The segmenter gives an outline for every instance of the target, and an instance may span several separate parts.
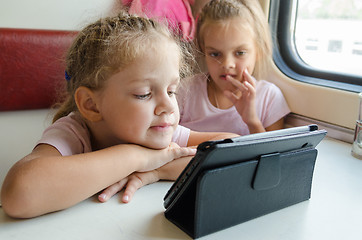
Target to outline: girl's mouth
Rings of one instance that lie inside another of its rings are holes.
[[[232,77],[230,78],[234,78],[237,76],[229,74],[228,74],[224,74],[220,76],[220,79],[225,80],[229,77],[229,78]]]
[[[166,131],[173,125],[169,123],[161,123],[163,124],[158,124],[154,126],[151,126],[151,129],[158,131]]]

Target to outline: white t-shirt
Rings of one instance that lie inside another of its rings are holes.
[[[83,153],[91,152],[92,150],[90,139],[90,133],[86,124],[82,118],[77,114],[71,112],[68,116],[60,118],[45,130],[41,138],[37,143],[37,145],[42,143],[50,145],[54,147],[64,156],[68,156]],[[183,147],[187,146],[188,139],[190,134],[190,129],[180,126],[179,125],[173,135],[172,141]]]
[[[234,106],[228,109],[221,109],[217,108],[210,103],[207,93],[207,74],[202,73],[194,76],[190,79],[188,79],[186,84],[179,89],[177,97],[180,110],[180,124],[195,131],[201,131],[230,132],[242,135],[246,135],[250,133],[248,127],[239,114]],[[257,114],[262,123],[265,128],[271,125],[289,113],[290,110],[282,93],[278,87],[272,83],[262,80],[256,80],[256,108]]]

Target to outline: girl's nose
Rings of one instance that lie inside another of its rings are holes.
[[[236,65],[233,57],[229,56],[226,56],[222,61],[221,63],[223,68],[226,69],[235,68]]]
[[[165,113],[169,114],[174,112],[175,110],[175,105],[173,99],[168,94],[164,94],[164,95],[159,97],[157,100],[157,104],[155,110],[155,115],[160,115],[164,113]]]

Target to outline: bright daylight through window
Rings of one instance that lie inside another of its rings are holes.
[[[362,76],[362,0],[299,0],[298,4],[295,31],[295,42],[297,51],[303,61],[307,64],[318,69]]]

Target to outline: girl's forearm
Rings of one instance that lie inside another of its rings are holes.
[[[196,146],[203,142],[207,141],[224,139],[227,138],[231,138],[239,136],[239,135],[233,133],[213,132],[202,132],[192,131],[191,130],[190,135],[188,142],[188,146]]]
[[[67,208],[89,197],[135,172],[146,172],[156,169],[173,160],[186,156],[195,155],[195,149],[172,147],[173,146],[160,150],[154,150],[131,144],[122,144],[98,151],[66,157],[61,157],[58,151],[48,145],[37,147],[32,153],[21,160],[11,168],[5,180],[2,188],[1,197],[2,206],[5,212],[12,217],[25,218],[34,217],[47,213]]]
[[[158,178],[161,180],[176,180],[181,173],[190,161],[192,158],[192,156],[188,157],[186,157],[175,160],[157,169],[156,170],[158,174]]]
[[[266,131],[260,120],[259,119],[251,123],[247,123],[247,125],[249,129],[250,134],[257,133],[265,132]]]
[[[2,190],[2,202],[4,210],[11,216],[24,218],[38,216],[50,212],[67,208],[89,197],[141,168],[145,164],[141,163],[147,154],[140,154],[140,146],[120,145],[114,147],[90,153],[82,154],[66,157],[59,156],[43,157],[39,157],[29,160],[30,155],[17,163],[9,172],[4,182]]]

